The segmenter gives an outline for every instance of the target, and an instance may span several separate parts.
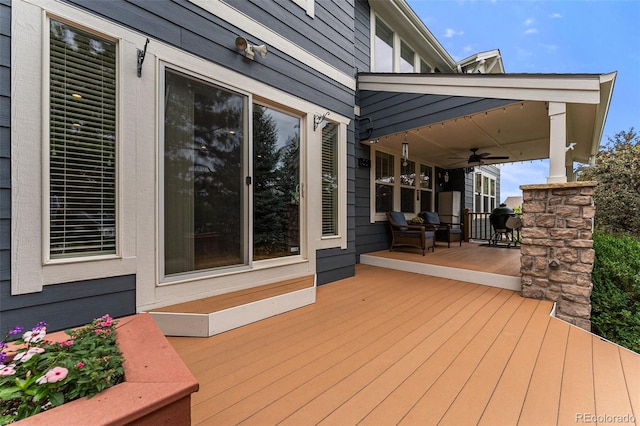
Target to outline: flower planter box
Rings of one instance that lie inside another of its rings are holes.
[[[82,398],[17,422],[21,425],[121,425],[131,424],[142,425],[151,424],[191,425],[191,394],[198,390],[198,383],[148,313],[118,318],[117,335],[118,345],[124,357],[124,382],[110,388],[89,399]],[[56,334],[64,338],[64,332],[47,335],[48,340],[55,340]]]

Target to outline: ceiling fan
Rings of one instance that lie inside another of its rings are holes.
[[[489,153],[478,153],[479,148],[472,148],[471,150],[472,154],[468,157],[467,163],[470,165],[483,165],[485,160],[504,160],[510,158],[507,156],[493,156]]]

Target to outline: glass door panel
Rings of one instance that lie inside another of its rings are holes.
[[[300,253],[300,118],[254,103],[253,111],[253,260],[261,260],[301,254]]]
[[[164,259],[166,275],[242,264],[246,264],[246,211],[243,163],[243,140],[245,136],[247,97],[175,71],[165,69],[164,118]]]

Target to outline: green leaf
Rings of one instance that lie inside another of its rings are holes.
[[[64,395],[62,392],[56,392],[49,395],[49,400],[52,404],[53,406],[57,406],[61,405],[65,402]]]

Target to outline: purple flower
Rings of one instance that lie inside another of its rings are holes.
[[[16,335],[22,333],[22,332],[24,329],[24,328],[20,326],[16,326],[15,328],[9,331],[9,334],[12,335]]]

